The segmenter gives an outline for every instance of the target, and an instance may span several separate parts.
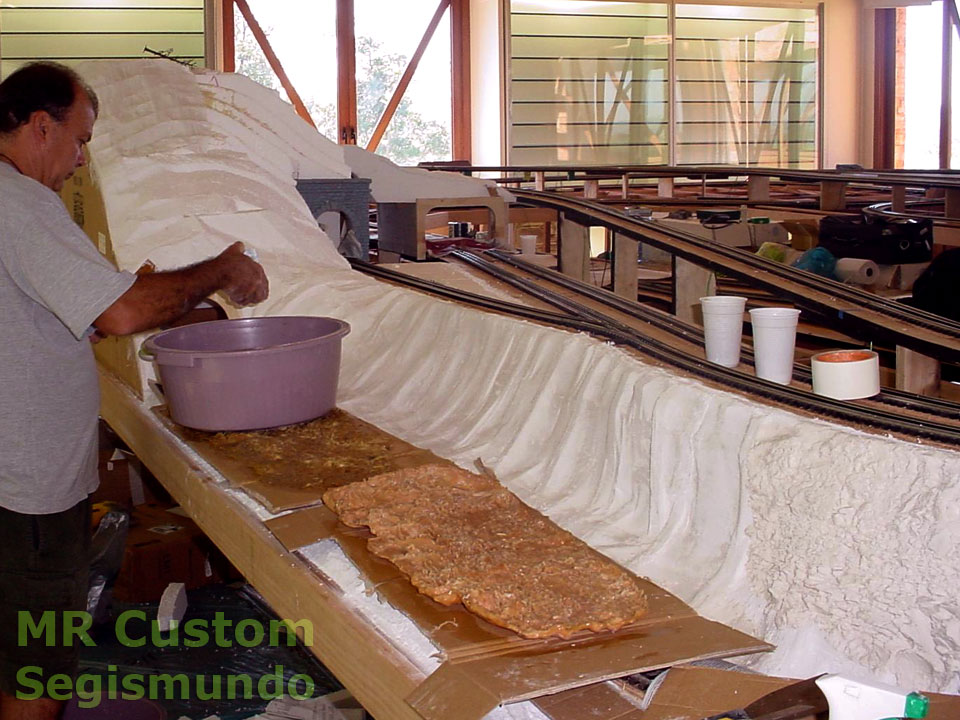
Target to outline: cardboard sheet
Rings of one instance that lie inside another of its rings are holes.
[[[176,425],[163,408],[155,410],[171,430],[226,477],[274,513],[320,504],[323,492],[332,487],[352,483],[384,472],[431,463],[448,463],[428,451],[401,440],[339,409],[310,422],[288,427],[261,431],[218,433],[197,431]]]
[[[622,716],[612,716],[618,720],[696,720],[730,710],[742,708],[769,693],[793,683],[798,680],[705,668],[680,666],[671,668],[665,680],[655,694],[647,710],[636,715]],[[930,699],[930,710],[928,720],[950,720],[960,717],[960,696],[925,693]],[[552,720],[578,720],[584,716],[567,713],[562,701],[546,709]],[[601,715],[597,720],[613,720]]]
[[[456,717],[466,720],[481,717],[499,704],[534,698],[604,680],[698,659],[726,657],[769,650],[771,646],[733,629],[698,616],[689,606],[653,583],[643,582],[650,608],[643,620],[613,633],[584,632],[571,639],[527,639],[486,622],[459,605],[444,606],[419,593],[392,563],[376,557],[365,549],[370,532],[346,527],[325,507],[311,507],[265,523],[285,547],[292,551],[323,539],[333,538],[385,600],[412,619],[444,652],[445,662],[406,699],[426,720]]]
[[[581,720],[586,717],[595,720],[643,720],[644,714],[625,692],[618,690],[613,682],[604,682],[551,695],[534,701],[536,705],[550,720]],[[643,699],[638,697],[636,703]]]

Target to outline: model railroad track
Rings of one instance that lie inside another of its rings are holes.
[[[948,423],[936,417],[916,417],[882,407],[872,407],[859,402],[840,401],[812,394],[809,390],[775,383],[710,363],[702,358],[678,351],[670,343],[654,338],[530,280],[516,279],[510,283],[532,296],[561,310],[557,312],[537,309],[451,288],[439,283],[410,276],[359,260],[350,260],[355,269],[390,282],[482,309],[586,333],[633,349],[657,361],[717,385],[764,398],[821,417],[829,417],[842,422],[871,427],[875,429],[952,445],[960,444],[960,425]],[[690,331],[677,325],[675,329],[680,333]]]
[[[495,258],[497,262],[517,269],[524,274],[574,293],[619,313],[630,316],[688,343],[693,343],[701,347],[704,343],[703,330],[672,315],[616,295],[606,290],[525,261],[514,255],[501,251],[490,251],[486,256]],[[932,398],[885,387],[881,393],[870,400],[871,404],[879,403],[911,411],[953,420],[960,420],[960,404],[936,398]],[[472,267],[522,291],[528,284],[523,277],[502,268],[485,258],[469,252],[455,251],[453,256]],[[796,362],[793,373],[794,380],[808,385],[812,383],[811,370]],[[752,366],[754,360],[752,347],[743,346],[742,358]],[[573,302],[569,309],[576,311],[578,304]],[[597,315],[591,315],[591,319],[597,320]]]
[[[539,178],[542,182],[561,183],[553,188],[554,193],[581,192],[585,181],[616,180],[629,185],[630,197],[612,198],[597,197],[600,203],[648,202],[660,205],[684,205],[693,202],[701,206],[747,202],[753,206],[745,180],[763,176],[777,183],[770,186],[769,199],[761,203],[773,207],[820,207],[824,183],[844,186],[846,190],[846,208],[849,212],[870,204],[892,205],[885,201],[893,188],[904,188],[909,205],[943,207],[943,200],[928,200],[922,192],[930,187],[949,190],[960,188],[960,176],[955,172],[940,170],[879,170],[850,168],[842,170],[807,169],[721,165],[650,166],[646,165],[565,166],[547,165],[508,165],[452,166],[448,163],[422,163],[421,167],[432,170],[455,171],[467,174],[496,173],[495,181],[512,189]],[[647,181],[670,178],[680,181],[673,197],[663,197],[648,185],[629,184],[633,181]],[[905,217],[922,217],[924,211],[897,213],[876,206],[867,210]],[[957,225],[960,220],[941,215],[933,215],[936,225]]]
[[[529,190],[515,190],[516,197],[526,203],[553,209],[585,225],[602,225],[617,233],[651,245],[689,261],[739,278],[820,315],[835,328],[848,334],[891,346],[900,345],[943,360],[960,362],[960,324],[933,314],[797,269],[786,267],[738,249],[726,247],[684,231],[665,228],[655,222],[632,218],[622,212],[590,201]]]

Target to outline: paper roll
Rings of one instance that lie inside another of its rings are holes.
[[[848,258],[842,258],[837,261],[836,270],[836,274],[841,281],[861,285],[871,285],[877,282],[879,278],[879,269],[876,263],[868,259]]]
[[[844,400],[872,397],[880,392],[879,371],[879,359],[877,353],[869,350],[832,350],[811,356],[811,365],[814,393],[828,397]]]

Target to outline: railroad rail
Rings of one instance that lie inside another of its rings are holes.
[[[899,345],[936,358],[953,362],[960,362],[960,324],[934,314],[914,308],[814,274],[781,265],[738,249],[720,245],[694,234],[662,226],[655,222],[631,217],[619,210],[584,199],[537,191],[515,190],[518,200],[531,205],[552,209],[581,224],[603,226],[615,233],[653,246],[698,265],[737,277],[818,314],[846,333],[892,346]]]
[[[528,262],[517,256],[507,252],[495,250],[485,254],[501,263],[518,269],[545,282],[567,289],[613,310],[636,318],[681,340],[694,343],[702,347],[704,343],[704,334],[701,327],[686,322],[673,315],[624,298],[606,290]],[[881,402],[892,406],[933,415],[949,419],[960,420],[960,404],[891,388],[885,388],[870,402]],[[524,286],[515,284],[515,275],[501,272],[494,264],[473,253],[456,251],[453,255],[471,266],[519,289]],[[794,363],[793,379],[808,385],[812,383],[811,371],[806,365]],[[745,362],[752,365],[754,361],[752,347],[744,345],[740,354]]]
[[[696,377],[723,387],[766,399],[813,415],[893,433],[915,439],[923,439],[949,445],[960,444],[960,424],[948,423],[949,404],[935,401],[915,409],[929,415],[937,414],[941,417],[918,417],[885,407],[868,405],[865,401],[841,401],[813,394],[808,390],[790,385],[781,385],[708,362],[702,358],[678,351],[670,344],[644,334],[530,280],[514,279],[511,284],[560,310],[559,312],[543,310],[454,289],[435,282],[414,277],[364,261],[350,260],[355,269],[390,282],[482,309],[581,332],[631,348],[648,357]],[[461,250],[455,255],[462,258],[465,253]],[[676,332],[684,332],[684,328],[676,326]]]

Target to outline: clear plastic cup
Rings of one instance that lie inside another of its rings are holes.
[[[520,235],[521,254],[528,255],[532,255],[536,254],[538,235],[525,235]]]
[[[790,384],[793,372],[796,332],[800,310],[780,307],[753,309],[749,311],[753,329],[755,368],[757,377],[781,384]]]
[[[736,367],[740,360],[743,320],[746,298],[737,296],[708,296],[700,299],[704,328],[705,348],[707,360],[725,367]]]

